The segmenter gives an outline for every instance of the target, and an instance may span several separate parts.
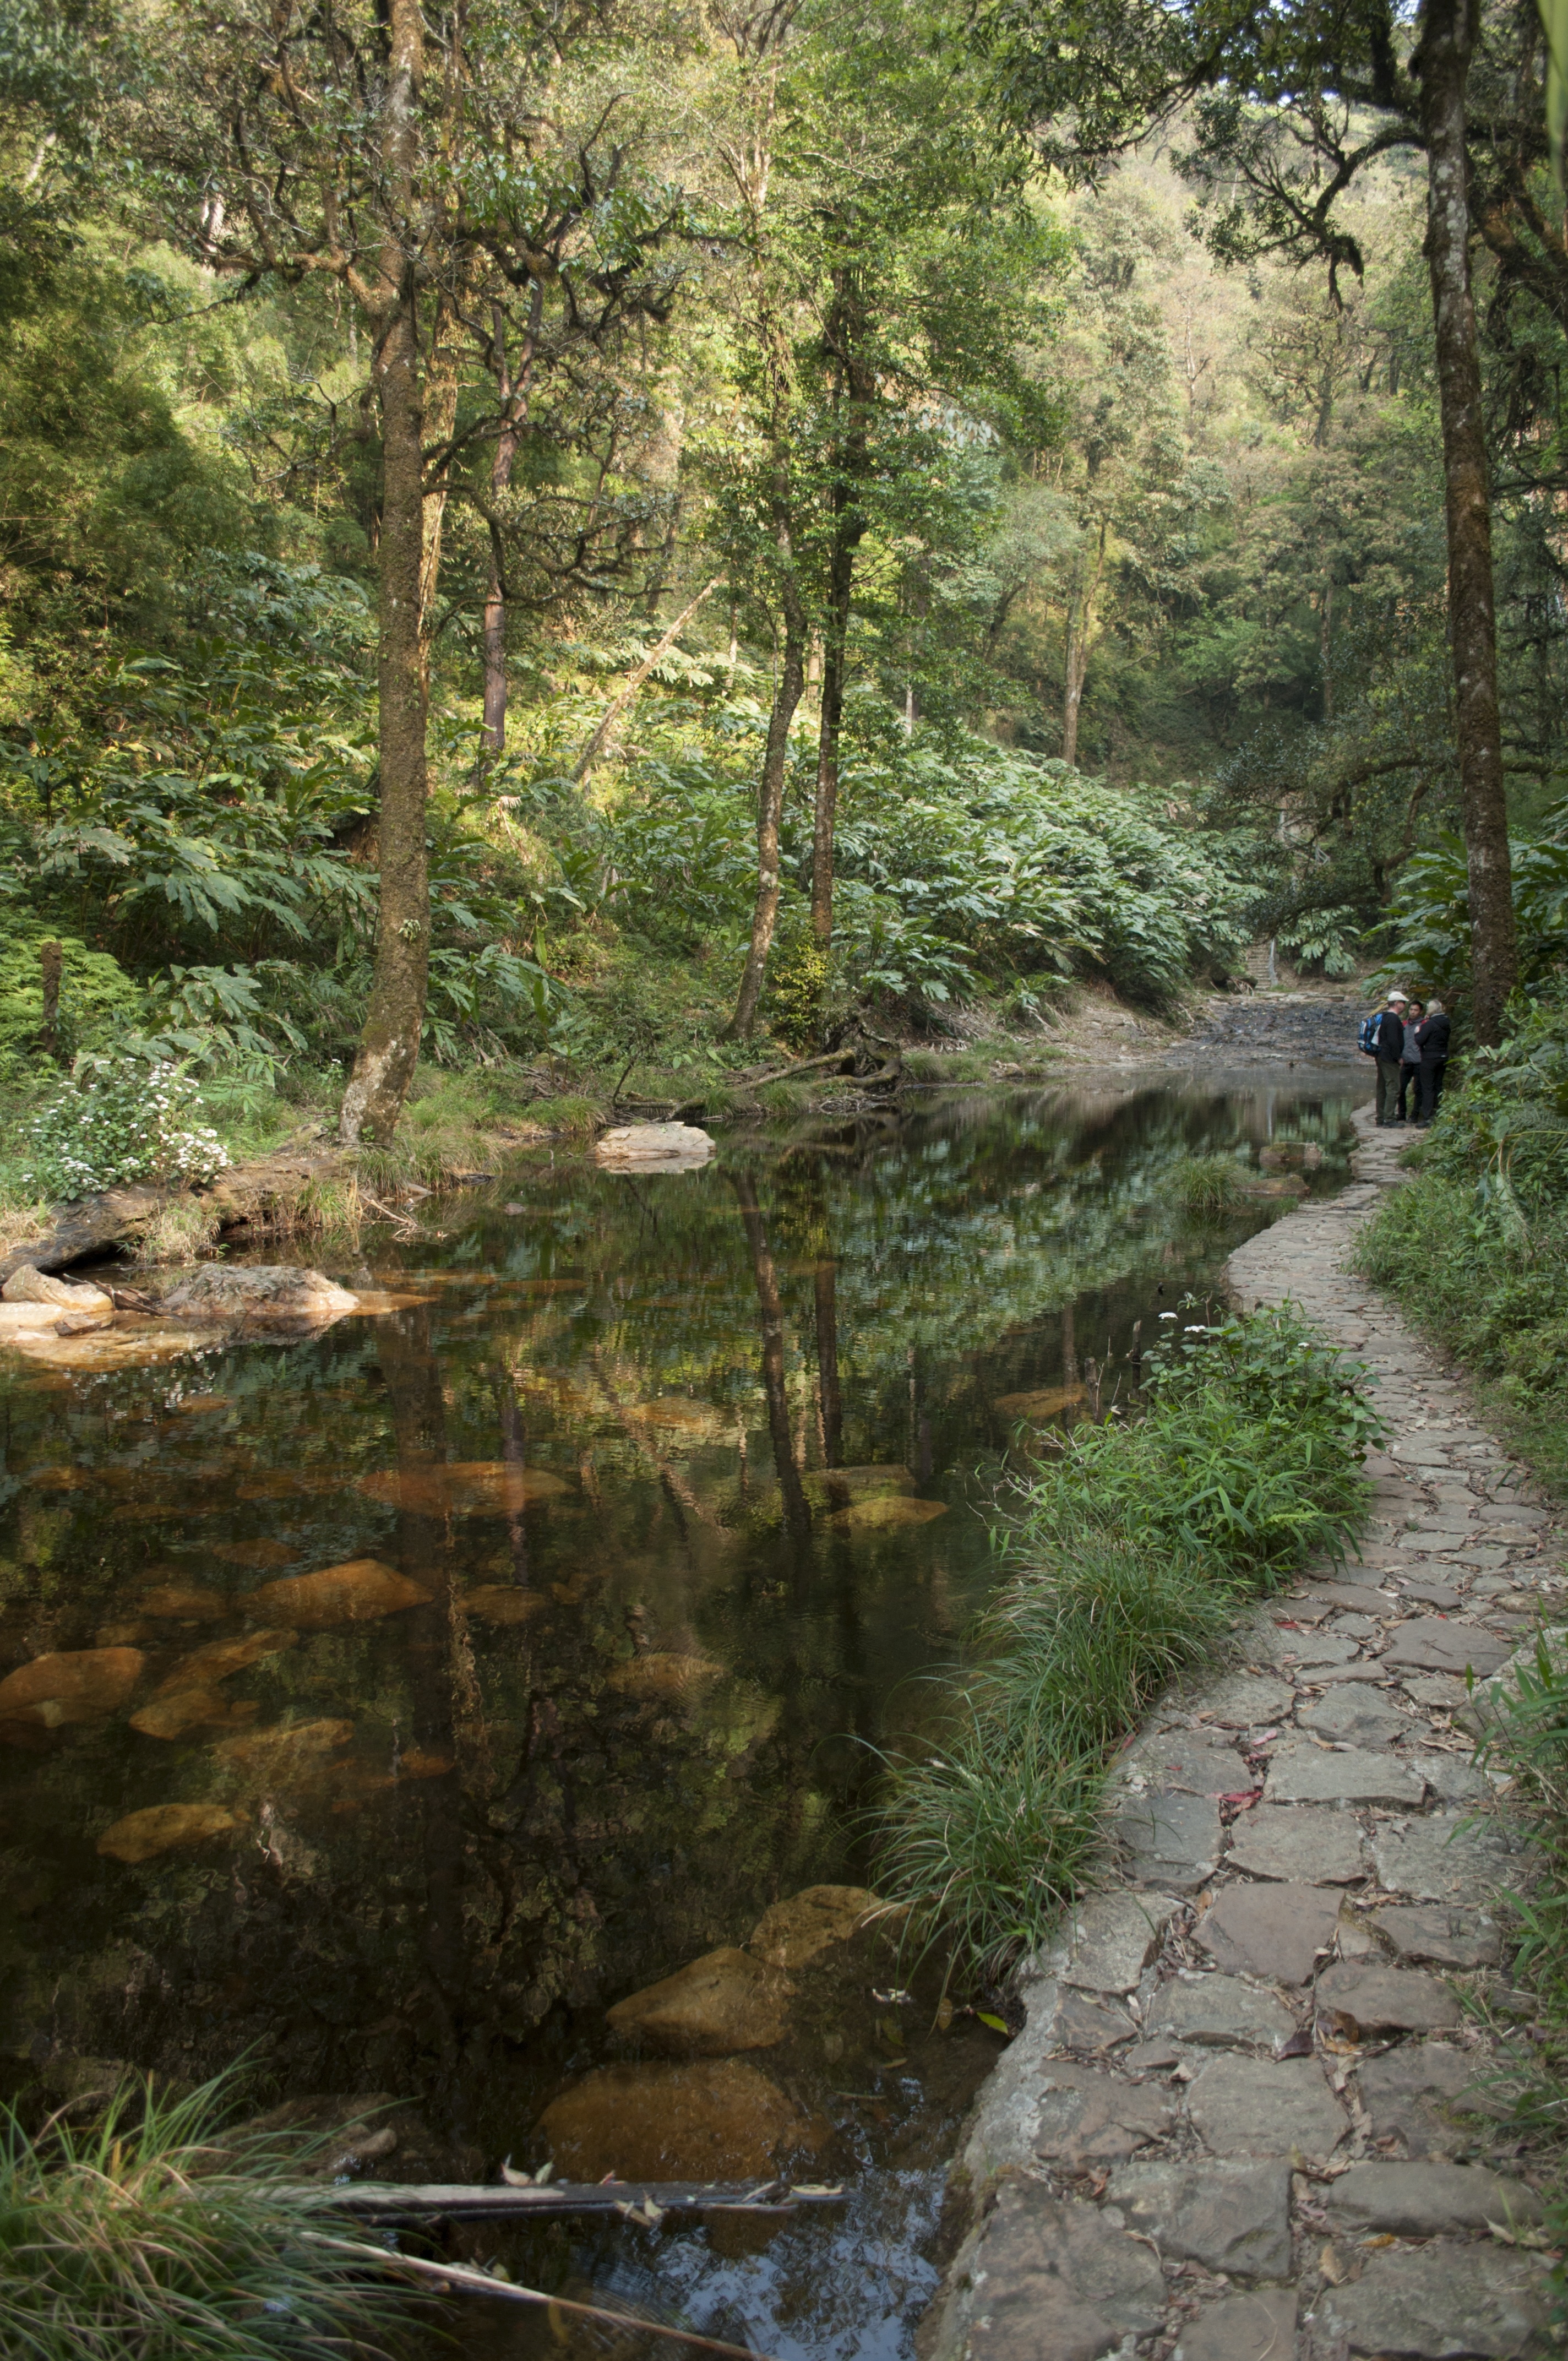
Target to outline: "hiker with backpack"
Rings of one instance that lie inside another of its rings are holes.
[[[1398,1104],[1405,1034],[1403,1013],[1408,1005],[1408,996],[1396,988],[1389,993],[1383,1008],[1363,1020],[1358,1036],[1358,1045],[1365,1053],[1374,1057],[1376,1064],[1376,1126],[1387,1127],[1398,1123]]]
[[[1420,1102],[1416,1122],[1422,1128],[1431,1124],[1441,1100],[1451,1037],[1451,1021],[1441,1002],[1434,998],[1429,1003],[1425,1017],[1416,1033],[1420,1064]]]

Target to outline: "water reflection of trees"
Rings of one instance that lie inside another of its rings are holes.
[[[623,1989],[744,1929],[762,1905],[846,1860],[836,1816],[864,1766],[845,1738],[878,1739],[898,1685],[944,1652],[986,1576],[983,1536],[951,1471],[1005,1442],[995,1395],[1073,1380],[1077,1357],[1124,1340],[1158,1284],[1176,1293],[1223,1251],[1178,1230],[1159,1182],[1176,1155],[1335,1123],[1321,1103],[1214,1103],[1165,1092],[962,1103],[884,1127],[728,1147],[719,1168],[658,1185],[539,1170],[523,1222],[481,1212],[433,1269],[404,1255],[402,1277],[429,1301],[302,1346],[227,1349],[195,1379],[229,1403],[207,1436],[170,1411],[169,1373],[125,1374],[55,1391],[11,1383],[0,1553],[7,1658],[92,1645],[160,1564],[212,1580],[212,1540],[283,1532],[302,1566],[374,1554],[416,1578],[431,1603],[380,1623],[324,1632],[244,1676],[264,1719],[347,1714],[367,1791],[350,1809],[332,1788],[277,1796],[265,1843],[125,1870],[93,1852],[93,1833],[116,1813],[210,1783],[213,1756],[201,1742],[162,1750],[114,1723],[5,1753],[11,1912],[0,1968],[22,2075],[63,2049],[195,2072],[253,2045],[278,2088],[418,2092],[449,2134],[483,2148],[514,2140],[543,2092],[591,2053],[600,2007]],[[480,1521],[378,1503],[354,1488],[366,1470],[458,1460],[555,1471],[570,1498]],[[938,1523],[861,1538],[842,1526],[811,1471],[899,1461],[954,1504]],[[22,1480],[29,1465],[65,1454],[96,1472],[83,1490],[41,1496]],[[212,1472],[223,1454],[279,1494],[247,1502]],[[483,1620],[469,1603],[488,1587],[523,1596],[519,1620]],[[389,1775],[413,1746],[454,1768],[416,1781]],[[641,1415],[667,1397],[695,1405],[688,1431]]]

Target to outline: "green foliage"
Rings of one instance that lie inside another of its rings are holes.
[[[1440,992],[1451,1006],[1468,999],[1471,950],[1466,852],[1461,838],[1446,831],[1431,850],[1417,854],[1401,873],[1399,889],[1385,931],[1385,972],[1406,977],[1420,993]],[[1568,954],[1568,804],[1559,804],[1542,817],[1538,835],[1516,838],[1510,845],[1519,981],[1526,990],[1542,985],[1562,970]]]
[[[88,2130],[59,2116],[35,2139],[10,2109],[0,2113],[0,2346],[35,2361],[258,2361],[383,2353],[399,2323],[398,2297],[365,2276],[362,2264],[310,2242],[319,2206],[297,2188],[301,2163],[310,2151],[298,2140],[227,2128],[233,2089],[220,2080],[177,2099],[155,2089],[150,2079],[128,2078]]]
[[[167,1063],[84,1054],[25,1127],[23,1184],[67,1202],[111,1187],[137,1181],[171,1182],[208,1180],[230,1160],[214,1127],[203,1123],[199,1085],[186,1071]]]
[[[1184,1324],[1150,1355],[1145,1416],[1074,1429],[1058,1461],[1016,1481],[1003,1547],[1014,1573],[977,1625],[968,1664],[954,1675],[955,1731],[891,1766],[876,1817],[879,1887],[908,1907],[916,1942],[947,1941],[976,1972],[991,1976],[1046,1938],[1057,1910],[1075,1891],[1096,1844],[1098,1799],[1110,1752],[1172,1678],[1214,1656],[1244,1599],[1313,1554],[1340,1557],[1365,1516],[1368,1490],[1359,1462],[1383,1430],[1360,1389],[1361,1371],[1328,1348],[1287,1308]]]
[[[78,1049],[101,1044],[108,1032],[141,1016],[144,995],[111,953],[93,950],[75,934],[53,935],[35,922],[24,922],[0,951],[0,1054],[33,1050],[39,1045],[44,1012],[39,949],[47,939],[59,942],[61,953],[61,983],[56,1028],[57,1054],[68,1060]]]

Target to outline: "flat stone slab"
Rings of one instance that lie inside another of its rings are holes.
[[[1286,1684],[1260,1675],[1233,1674],[1203,1691],[1198,1702],[1222,1727],[1254,1730],[1288,1719],[1295,1701],[1295,1691]]]
[[[1424,1731],[1426,1727],[1377,1692],[1348,1684],[1336,1686],[1299,1710],[1298,1723],[1318,1736],[1372,1751],[1417,1731]]]
[[[1220,1972],[1193,1976],[1179,1974],[1161,1987],[1148,2013],[1149,2032],[1201,2045],[1243,2048],[1270,2052],[1296,2028],[1291,2013],[1272,1994],[1231,1975]]]
[[[1256,1878],[1321,1884],[1347,1883],[1366,1875],[1362,1830],[1350,1814],[1326,1806],[1287,1806],[1263,1804],[1233,1823],[1226,1865]]]
[[[1175,1893],[1193,1893],[1213,1875],[1223,1847],[1223,1831],[1218,1805],[1204,1795],[1150,1791],[1119,1797],[1111,1824],[1115,1837],[1129,1855],[1132,1873],[1142,1883]]]
[[[1500,1887],[1518,1884],[1528,1858],[1494,1821],[1478,1821],[1461,1811],[1448,1811],[1410,1821],[1402,1831],[1390,1828],[1377,1830],[1371,1846],[1380,1884],[1389,1892],[1409,1895],[1411,1899],[1483,1904]]]
[[[1282,1745],[1272,1759],[1265,1791],[1265,1801],[1283,1803],[1342,1803],[1353,1806],[1383,1806],[1397,1808],[1419,1807],[1424,1794],[1421,1783],[1393,1756],[1357,1749],[1330,1752],[1302,1741]]]
[[[1201,1726],[1190,1730],[1157,1732],[1136,1742],[1124,1760],[1124,1780],[1130,1789],[1141,1778],[1148,1788],[1168,1792],[1179,1791],[1213,1798],[1234,1792],[1248,1783],[1245,1766],[1233,1741],[1217,1730]]]
[[[1094,1895],[1075,1911],[1070,1924],[1071,1949],[1060,1981],[1083,1991],[1121,1995],[1135,1990],[1146,1967],[1158,1950],[1167,1926],[1179,1905],[1174,1898],[1158,1894],[1110,1892]]]
[[[1340,2337],[1351,2355],[1386,2356],[1387,2361],[1522,2361],[1544,2349],[1549,2313],[1545,2294],[1546,2263],[1484,2244],[1434,2241],[1418,2249],[1382,2249],[1368,2255],[1360,2279],[1336,2289],[1325,2288],[1315,2308],[1319,2337]]]
[[[1295,2288],[1260,2288],[1230,2295],[1205,2308],[1197,2319],[1185,2327],[1171,2361],[1291,2361],[1296,2350],[1297,2293]]]
[[[1340,1609],[1362,1614],[1381,1620],[1387,1620],[1398,1611],[1397,1601],[1387,1594],[1371,1587],[1335,1581],[1321,1585],[1317,1595]]]
[[[1036,2156],[1070,2172],[1124,2160],[1173,2127],[1177,2102],[1163,2087],[1123,2081],[1108,2071],[1067,2060],[1052,2060],[1045,2070],[1037,2111]]]
[[[1411,2041],[1360,2063],[1356,2074],[1363,2103],[1369,2114],[1374,2140],[1401,2137],[1410,2157],[1446,2156],[1474,2145],[1480,2125],[1455,2118],[1497,2115],[1506,2103],[1481,2081],[1489,2063],[1486,2054],[1471,2052],[1434,2041]]]
[[[1318,1980],[1314,1997],[1318,2012],[1333,2015],[1357,2040],[1378,2036],[1452,2030],[1462,2023],[1464,2015],[1457,1997],[1450,1986],[1420,1970],[1387,1967],[1370,1961],[1341,1961],[1326,1969]]]
[[[1332,1942],[1340,1907],[1338,1895],[1314,1884],[1280,1883],[1227,1884],[1194,1931],[1194,1940],[1213,1958],[1219,1967],[1232,1972],[1301,1984],[1310,1980],[1319,1953]]]
[[[1472,1668],[1477,1678],[1485,1678],[1505,1662],[1511,1650],[1507,1642],[1466,1622],[1434,1618],[1415,1620],[1400,1627],[1378,1659],[1386,1667],[1462,1675]]]
[[[1422,1707],[1454,1713],[1466,1704],[1470,1694],[1463,1676],[1425,1675],[1408,1677],[1401,1684],[1404,1694]]]
[[[1129,2234],[1117,2211],[1052,2198],[1037,2184],[1003,2186],[978,2245],[970,2272],[976,2303],[967,2345],[973,2361],[1095,2361],[1129,2339],[1151,2334],[1162,2323],[1167,2297],[1160,2265],[1149,2247]]]
[[[1207,2148],[1216,2156],[1289,2157],[1297,2152],[1314,2160],[1325,2159],[1348,2127],[1346,2115],[1332,2092],[1321,2066],[1314,2058],[1272,2061],[1223,2053],[1202,2068],[1189,2089],[1189,2116]]]
[[[1430,1964],[1463,1971],[1500,1965],[1503,1939],[1496,1921],[1481,1912],[1438,1905],[1395,1905],[1370,1912],[1369,1923],[1388,1941],[1402,1962]]]
[[[712,1137],[699,1127],[674,1123],[619,1126],[606,1131],[597,1141],[594,1152],[597,1162],[604,1169],[624,1170],[687,1170],[706,1163],[716,1150]]]
[[[1420,2237],[1484,2232],[1491,2222],[1507,2227],[1539,2223],[1544,2211],[1541,2197],[1525,2184],[1478,2167],[1434,2160],[1413,2162],[1376,2162],[1355,2165],[1332,2183],[1322,2203],[1334,2229]]]
[[[1302,1671],[1319,1667],[1342,1664],[1354,1660],[1360,1654],[1360,1642],[1350,1635],[1326,1630],[1318,1631],[1278,1632],[1278,1644],[1274,1652],[1276,1660]]]
[[[1290,2169],[1288,2163],[1248,2161],[1199,2160],[1135,2163],[1119,2168],[1112,2176],[1109,2194],[1132,2228],[1152,2237],[1164,2257],[1196,2261],[1210,2269],[1247,2278],[1274,2279],[1288,2276],[1291,2261],[1289,2218]]]
[[[1462,1607],[1464,1595],[1461,1591],[1431,1578],[1423,1576],[1406,1579],[1401,1587],[1401,1595],[1404,1598],[1432,1606],[1447,1611]]]
[[[1092,2057],[1107,2053],[1137,2038],[1137,2029],[1124,2011],[1091,1998],[1085,1993],[1069,1989],[1061,1993],[1047,2031],[1051,2045],[1079,2056]]]

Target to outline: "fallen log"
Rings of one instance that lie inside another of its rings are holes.
[[[795,2185],[778,2180],[750,2183],[659,2183],[611,2180],[594,2183],[398,2184],[369,2181],[304,2184],[291,2192],[329,2209],[347,2211],[366,2219],[391,2222],[428,2217],[464,2219],[616,2213],[653,2222],[665,2213],[738,2212],[784,2214],[805,2208],[846,2202],[843,2189],[813,2184]]]

